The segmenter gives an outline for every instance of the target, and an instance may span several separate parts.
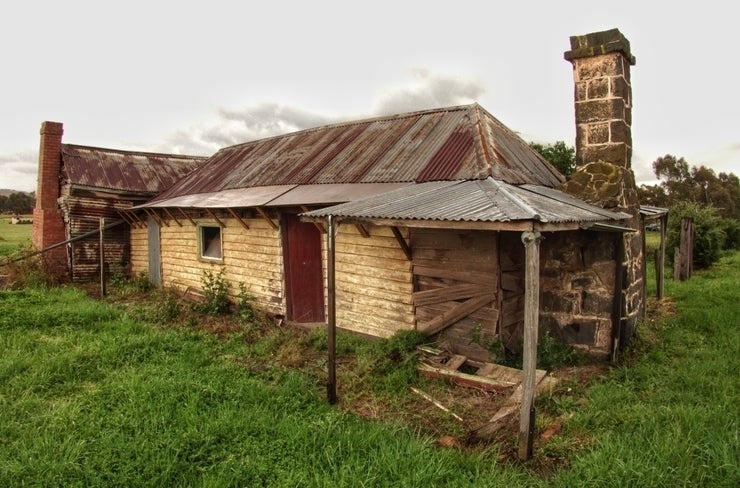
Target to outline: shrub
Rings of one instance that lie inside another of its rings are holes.
[[[223,315],[228,312],[230,304],[228,292],[229,286],[224,277],[224,270],[222,267],[217,274],[210,270],[205,270],[201,281],[203,286],[204,298],[203,302],[196,307],[200,311],[209,315]]]
[[[685,216],[693,219],[694,235],[693,258],[695,266],[702,268],[709,267],[719,259],[721,251],[725,245],[726,236],[722,220],[719,216],[716,208],[693,202],[679,202],[670,208],[667,235],[668,260],[672,263],[674,254],[671,250],[679,246],[681,221]]]

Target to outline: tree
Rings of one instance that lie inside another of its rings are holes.
[[[712,169],[705,166],[691,166],[682,158],[677,158],[671,155],[666,155],[657,159],[653,164],[654,173],[662,181],[657,185],[641,185],[638,191],[641,203],[663,207],[671,207],[681,202],[692,202],[716,208],[721,217],[736,219],[740,218],[740,182],[734,174],[721,173],[717,176]]]
[[[10,194],[6,197],[4,196],[0,196],[0,212],[19,214],[31,213],[36,202],[34,196],[30,194],[22,192],[15,192]]]
[[[566,145],[564,141],[558,141],[553,144],[544,145],[539,143],[530,142],[529,146],[536,151],[564,175],[568,176],[574,172],[575,168],[575,149],[571,146]]]

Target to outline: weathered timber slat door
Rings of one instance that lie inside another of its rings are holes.
[[[150,282],[157,287],[162,287],[161,264],[160,237],[160,229],[159,225],[153,217],[149,216],[147,223],[148,247],[148,270]]]
[[[321,235],[314,224],[301,222],[296,214],[283,214],[283,240],[287,317],[289,321],[301,323],[324,322],[325,318],[324,305],[324,285],[322,273]]]
[[[440,333],[439,342],[447,350],[476,360],[488,360],[489,352],[485,346],[495,341],[499,315],[498,296],[499,284],[497,246],[497,237],[495,233],[476,231],[462,231],[431,229],[411,229],[414,282],[413,300],[418,329],[430,335]]]

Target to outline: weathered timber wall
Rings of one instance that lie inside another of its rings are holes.
[[[363,237],[353,225],[341,224],[337,233],[335,251],[336,305],[337,323],[339,327],[379,337],[389,337],[398,330],[413,329],[415,325],[412,298],[413,286],[411,265],[390,229],[385,227],[369,227],[370,237]],[[408,231],[402,230],[403,235],[408,239]]]
[[[541,245],[541,296],[540,331],[548,330],[553,337],[586,351],[592,356],[605,357],[611,352],[612,316],[614,304],[614,292],[616,265],[615,235],[611,233],[577,231],[571,232],[545,233]]]
[[[500,285],[500,303],[501,317],[499,325],[499,332],[502,344],[510,351],[521,351],[523,338],[525,279],[524,273],[525,261],[525,251],[520,232],[500,232],[499,237],[499,247]]]
[[[131,277],[137,276],[141,274],[148,274],[148,243],[147,228],[138,226],[130,229],[130,269]]]
[[[189,289],[202,290],[202,278],[207,269],[217,274],[223,267],[225,278],[230,286],[230,296],[235,297],[239,291],[239,283],[244,283],[247,291],[253,298],[255,305],[274,314],[284,314],[282,250],[279,231],[275,230],[260,218],[246,218],[249,229],[245,229],[235,218],[218,217],[226,225],[222,229],[223,263],[198,260],[198,243],[197,228],[185,219],[180,219],[180,226],[170,218],[167,225],[161,227],[161,250],[162,278],[164,286],[174,288],[184,292]],[[197,218],[195,223],[219,225],[215,220],[207,218]],[[145,265],[143,262],[136,267]]]
[[[120,219],[117,211],[132,207],[132,201],[113,193],[98,192],[94,193],[84,190],[76,190],[65,184],[60,192],[62,196],[60,205],[64,218],[67,239],[76,237],[99,228],[101,218],[105,218],[107,224]],[[99,235],[94,235],[71,244],[71,277],[74,282],[89,282],[99,279],[100,268],[99,255]],[[125,223],[105,231],[105,261],[108,273],[127,273],[130,262],[129,226]]]
[[[440,230],[436,229],[411,229],[411,243],[414,273],[417,326],[423,331],[426,324],[432,324],[445,314],[457,309],[462,317],[443,329],[439,336],[440,345],[452,352],[480,360],[489,360],[489,346],[497,339],[500,306],[498,248],[498,234],[493,232]],[[485,303],[467,307],[463,304],[479,300]]]

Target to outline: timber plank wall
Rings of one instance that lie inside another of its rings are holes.
[[[368,229],[369,237],[363,237],[354,225],[341,224],[337,234],[335,252],[336,267],[335,272],[336,283],[337,325],[343,328],[379,337],[389,337],[398,330],[415,328],[414,308],[412,301],[413,284],[412,275],[412,266],[390,229],[386,227],[372,227]],[[401,229],[402,235],[408,240],[408,230]]]

